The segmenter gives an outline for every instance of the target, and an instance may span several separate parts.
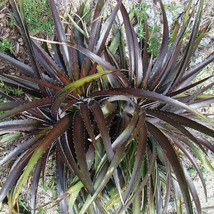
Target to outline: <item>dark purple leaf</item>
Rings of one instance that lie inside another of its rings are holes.
[[[147,73],[150,73],[150,70],[147,68],[149,68],[149,64],[151,64],[150,61],[151,63],[152,55],[150,59],[149,58],[148,48],[149,38],[149,34],[148,23],[146,19],[145,20],[144,25],[145,37],[143,43],[144,41],[143,48],[142,58],[143,70],[143,74],[144,78],[143,78],[146,83],[148,80],[145,81],[145,77],[147,76],[151,76]]]
[[[107,37],[108,37],[114,21],[122,2],[122,0],[118,0],[116,5],[111,13],[110,17],[108,19],[103,25],[103,30],[101,34],[97,43],[97,46],[96,51],[97,55],[100,55],[104,48],[106,43]]]
[[[56,93],[54,97],[53,98],[53,102],[51,106],[51,113],[54,118],[57,118],[57,115],[61,105],[63,103],[70,92],[68,91],[67,91],[63,93],[61,93],[61,90],[57,95]],[[73,106],[73,102],[72,100],[72,104]]]
[[[98,64],[102,66],[106,69],[111,71],[115,71],[117,70],[116,67],[112,66],[109,62],[106,61],[102,58],[96,54],[87,49],[75,44],[71,44],[71,47],[81,52],[89,58],[94,61]]]
[[[57,35],[58,41],[62,43],[60,46],[60,47],[62,51],[64,62],[66,66],[67,70],[67,75],[68,73],[69,77],[73,79],[72,69],[73,67],[71,66],[73,66],[71,62],[72,62],[72,55],[70,47],[69,48],[66,44],[62,44],[67,42],[67,39],[63,28],[62,23],[59,16],[54,0],[50,0],[50,5],[52,13],[55,26]]]
[[[168,166],[167,169],[166,184],[166,191],[165,200],[164,200],[165,202],[163,208],[162,213],[167,213],[168,208],[170,199],[172,184],[172,178],[170,166]]]
[[[91,121],[90,116],[90,114],[88,106],[89,105],[83,104],[81,106],[80,104],[80,109],[81,115],[83,120],[88,133],[93,144],[94,148],[97,148],[96,143],[94,131]]]
[[[166,61],[166,57],[168,48],[169,38],[169,32],[168,23],[165,10],[162,1],[159,1],[160,4],[163,17],[163,35],[162,42],[160,50],[160,52],[154,65],[152,71],[155,74],[154,77],[157,78],[157,79],[151,78],[150,81],[152,85],[152,91],[156,86],[157,88],[157,80],[160,80],[162,75],[160,72],[160,76],[158,78],[156,77],[156,73],[159,73],[160,69],[164,66],[163,65]]]
[[[167,137],[156,127],[150,123],[147,122],[148,131],[154,136],[156,140],[162,148],[164,151],[173,169],[177,179],[183,195],[185,204],[186,204],[187,213],[189,213],[189,214],[193,212],[191,200],[187,183],[184,173],[183,169],[179,160],[179,158],[173,147]]]
[[[33,71],[31,67],[30,66],[23,63],[7,55],[2,52],[0,52],[0,58],[11,63],[11,65],[12,65],[19,69],[21,73],[26,75],[29,76],[33,76]]]
[[[190,61],[190,59],[193,53],[194,47],[194,43],[197,36],[199,26],[202,13],[203,7],[203,1],[200,1],[199,4],[199,6],[196,17],[195,18],[194,24],[190,38],[189,42],[188,43],[186,51],[182,61],[180,64],[179,68],[179,72],[173,84],[173,86],[176,90],[176,88],[184,74],[187,67]]]
[[[106,124],[106,122],[103,113],[99,104],[95,101],[94,101],[90,108],[96,120],[97,125],[99,129],[103,143],[105,147],[106,153],[108,157],[109,161],[111,161],[114,155],[113,148],[112,149],[111,139],[109,135],[108,128]]]
[[[24,153],[19,161],[15,163],[6,181],[2,187],[0,191],[0,203],[6,197],[9,191],[16,183],[19,178],[19,177],[22,173],[22,172],[29,160],[32,154],[33,150],[29,150],[25,153]]]
[[[94,50],[99,37],[101,29],[101,24],[103,19],[102,15],[102,11],[104,4],[108,4],[103,0],[98,0],[94,13],[93,20],[92,22],[90,36],[88,46],[88,50],[89,50],[93,52]],[[89,71],[91,64],[91,62],[89,58],[85,58],[85,60],[82,65],[81,74],[83,77],[87,75]]]
[[[72,96],[73,99],[67,102],[63,108],[62,107],[62,112],[64,112],[70,108],[71,107],[75,105],[79,100],[77,98],[73,97]]]
[[[169,49],[165,57],[166,57],[166,61],[164,66],[161,69],[158,76],[156,75],[153,77],[155,81],[158,81],[153,85],[156,85],[156,88],[161,87],[159,86],[164,85],[164,90],[164,94],[168,93],[169,90],[171,90],[171,86],[173,83],[176,77],[179,72],[179,69],[177,65],[180,59],[180,54],[182,46],[182,41],[184,34],[185,33],[190,19],[188,19],[188,20],[182,28],[176,38],[172,45]],[[163,89],[160,88],[159,90],[163,90]]]
[[[1,103],[0,107],[0,111],[5,111],[13,109],[19,106],[24,104],[25,102],[26,101],[18,100],[16,101],[12,101],[4,103]]]
[[[27,152],[21,160],[25,164],[23,165],[22,163],[20,167],[14,167],[9,177],[2,189],[0,195],[0,200],[2,200],[10,189],[14,185],[21,174],[22,174],[22,179],[19,180],[17,185],[16,187],[17,189],[21,187],[17,187],[18,185],[22,186],[24,181],[29,177],[30,174],[33,169],[41,158],[41,156],[45,154],[58,138],[70,127],[71,123],[70,115],[66,115],[60,120],[55,125],[44,138],[39,141],[29,150]],[[14,198],[18,196],[20,192],[19,191],[21,190],[16,190]],[[14,180],[14,175],[12,172],[16,172],[16,174],[15,175],[16,180]],[[7,182],[12,182],[9,186]],[[19,172],[17,172],[16,171],[18,168]],[[24,175],[24,180],[23,179],[22,181],[23,177]],[[13,179],[12,181],[10,180]]]
[[[202,83],[203,83],[208,80],[212,78],[214,76],[210,76],[208,77],[196,82],[189,85],[181,88],[181,89],[178,90],[178,89],[175,91],[169,94],[170,97],[172,97],[180,94],[190,89],[191,89],[196,86]]]
[[[57,142],[57,151],[58,151],[60,156],[63,160],[63,161],[66,165],[71,171],[72,172],[74,172],[77,176],[81,177],[80,171],[77,165],[74,157],[71,150],[70,145],[72,142],[69,137],[71,136],[67,134],[71,134],[72,133],[68,132],[63,135],[65,136],[61,136],[60,141]]]
[[[170,118],[171,118],[178,123],[182,124],[182,125],[193,129],[206,134],[212,137],[214,137],[214,131],[211,129],[201,124],[186,117],[176,114],[175,114],[171,112],[167,112],[166,115]],[[159,111],[162,112],[163,114],[166,112]]]
[[[32,145],[36,143],[41,137],[40,135],[36,136],[34,138],[30,139],[23,143],[19,145],[12,151],[2,159],[0,161],[0,166],[4,165],[4,164],[8,163],[13,160],[17,156],[29,149]]]
[[[200,73],[203,68],[214,60],[214,52],[212,53],[205,59],[201,62],[189,68],[185,73],[186,73],[181,79],[179,83],[178,90],[179,88],[181,89],[189,83]]]
[[[56,179],[57,191],[59,195],[59,197],[62,197],[65,193],[66,189],[66,173],[65,166],[63,160],[58,151],[56,153]],[[67,198],[66,198],[62,200],[61,199],[60,204],[61,212],[63,213],[67,213],[68,211],[68,207]],[[57,148],[59,145],[60,144],[57,144]]]
[[[143,77],[143,69],[142,56],[141,51],[139,47],[138,40],[136,33],[133,27],[132,28],[133,40],[134,44],[133,42],[135,53],[135,79],[134,86],[136,87],[140,87],[142,83]]]
[[[201,99],[197,100],[191,104],[190,105],[191,108],[193,108],[197,109],[205,106],[212,105],[214,102],[214,98],[204,98],[206,99]]]
[[[38,187],[41,171],[43,162],[43,158],[41,158],[36,165],[35,169],[33,173],[33,177],[31,185],[31,204],[30,202],[31,210],[31,214],[36,214],[36,199]]]
[[[185,109],[188,111],[193,112],[195,113],[193,109],[192,109],[187,105],[177,100],[166,96],[162,94],[159,94],[155,92],[147,90],[134,88],[116,88],[116,89],[105,91],[98,91],[92,94],[92,96],[96,97],[97,96],[104,96],[123,95],[128,95],[132,97],[146,98],[150,100],[160,101],[160,102],[169,104],[173,106]]]
[[[0,133],[8,132],[25,131],[29,131],[40,125],[37,121],[26,119],[22,119],[24,120],[13,120],[0,122]]]
[[[65,164],[69,167],[71,171],[75,173],[75,175],[77,175],[82,183],[83,183],[87,188],[88,184],[84,177],[82,173],[79,169],[71,150],[70,145],[71,142],[70,135],[68,135],[68,133],[71,134],[70,132],[66,133],[65,133],[63,137],[62,135],[59,143],[58,141],[59,151],[58,149],[61,158],[62,158]],[[95,202],[100,211],[104,211],[103,207],[102,204],[98,198]],[[104,213],[106,212],[102,212]]]
[[[81,117],[79,112],[75,112],[73,122],[73,134],[75,151],[78,165],[82,174],[82,179],[84,179],[84,184],[85,188],[89,191],[90,194],[92,194],[95,192],[88,168],[87,167],[86,155],[85,150],[85,138],[86,140],[85,133],[86,135],[85,130],[84,124]]]
[[[15,14],[15,16],[14,17],[21,30],[22,36],[24,40],[26,48],[27,48],[28,54],[29,59],[35,76],[39,79],[42,79],[41,71],[36,60],[35,54],[33,49],[31,41],[27,27],[24,17],[24,14],[21,14],[17,4],[15,0],[11,1],[11,5]],[[46,90],[42,87],[40,89],[44,96],[47,96],[47,94]],[[21,10],[23,9],[22,7]]]
[[[136,67],[135,69],[135,48],[136,48],[134,44],[134,40],[133,36],[135,35],[136,36],[133,32],[132,26],[130,22],[128,14],[123,4],[121,4],[120,10],[122,15],[125,29],[127,43],[128,47],[129,59],[129,77],[132,81]]]
[[[98,0],[98,2],[97,2],[94,14],[91,30],[89,43],[88,48],[90,51],[94,51],[94,48],[98,40],[100,33],[101,24],[102,20],[102,15],[101,15],[104,5],[106,4],[104,0]]]
[[[8,117],[11,117],[17,114],[19,114],[30,109],[38,107],[48,106],[50,105],[52,101],[52,97],[46,97],[48,98],[44,98],[36,100],[31,102],[27,102],[24,104],[4,113],[5,114],[0,115],[0,120],[4,119]]]
[[[49,89],[54,89],[52,90],[58,91],[62,89],[63,87],[61,85],[51,82],[50,82],[43,80],[33,78],[27,77],[21,76],[23,77],[19,77],[19,79],[23,79],[24,80],[29,81],[30,85],[31,84],[33,83],[38,85],[41,86],[45,87]]]
[[[66,85],[70,83],[70,81],[66,75],[65,75],[61,69],[47,53],[47,52],[44,51],[41,46],[36,43],[36,41],[33,41],[33,45],[36,57],[46,70],[50,76],[57,80],[59,80]]]
[[[82,66],[80,65],[79,65],[78,54],[84,57],[85,57],[82,53],[72,48],[71,50],[72,54],[72,63],[73,67],[72,72],[74,77],[74,81],[80,79],[80,70],[79,66]],[[75,42],[75,40],[72,33],[70,37],[70,41],[73,45]],[[76,43],[81,46],[83,45],[78,43]]]
[[[205,195],[207,198],[207,192],[205,180],[203,176],[202,171],[201,171],[199,166],[192,154],[188,149],[188,148],[183,145],[182,142],[181,142],[177,140],[176,140],[173,142],[177,145],[190,161],[195,168],[199,176],[202,183]]]
[[[17,198],[20,193],[22,187],[24,183],[30,175],[37,163],[45,153],[49,151],[49,150],[53,145],[58,138],[69,128],[71,124],[71,120],[70,115],[66,115],[57,122],[45,137],[36,143],[33,148],[29,151],[27,152],[30,153],[31,151],[31,156],[28,162],[25,164],[24,169],[22,174],[22,176],[20,171],[21,178],[16,185],[16,190],[13,194],[13,202],[16,201]],[[33,149],[33,153],[32,151]]]
[[[75,27],[74,32],[74,42],[75,40],[77,44],[83,47],[85,47],[85,38],[83,34],[77,29]],[[76,23],[77,23],[80,28],[80,29],[84,29],[84,27],[80,17],[83,17],[84,15],[85,4],[83,3],[80,7],[78,11],[77,12],[79,15],[79,17],[75,16],[74,19]],[[80,67],[81,67],[85,59],[85,57],[82,53],[78,52],[77,51],[78,63]],[[80,75],[80,70],[79,73]]]
[[[103,143],[106,151],[106,155],[107,155],[109,161],[111,161],[113,159],[114,153],[111,143],[111,140],[106,123],[102,110],[100,107],[100,106],[95,100],[90,107],[90,108],[96,120],[97,125],[99,129],[102,140]],[[120,195],[121,189],[119,181],[118,174],[117,170],[116,169],[113,173],[115,184],[116,182],[116,186],[119,193]],[[121,198],[121,195],[120,196]]]
[[[202,213],[200,199],[199,201],[199,196],[196,190],[192,179],[185,168],[184,167],[184,171],[185,175],[189,188],[190,191],[194,202],[198,213]]]
[[[148,86],[150,77],[152,70],[153,58],[151,55],[149,62],[148,61],[148,66],[144,77],[143,78],[142,88],[145,89],[149,87],[149,84]]]
[[[187,137],[197,144],[203,150],[200,143],[196,137],[192,134],[184,127],[186,125],[179,121],[178,121],[171,117],[171,113],[170,115],[168,111],[166,114],[166,112],[155,110],[147,110],[147,113],[161,119],[161,120],[165,121],[174,127],[182,133]],[[211,151],[213,151],[214,147],[209,143],[206,144]],[[188,119],[184,122],[187,123],[189,119]],[[204,127],[206,130],[206,127],[202,125],[201,126]],[[185,117],[183,117],[183,120],[185,120]],[[200,126],[200,124],[198,125]]]
[[[19,77],[14,75],[4,74],[3,73],[2,78],[1,76],[3,82],[7,84],[6,85],[16,88],[17,88],[17,85],[20,86],[18,87],[24,91],[29,91],[29,94],[32,90],[32,95],[37,96],[33,94],[35,93],[34,92],[38,93],[36,94],[40,93],[39,88],[36,84],[25,81]]]

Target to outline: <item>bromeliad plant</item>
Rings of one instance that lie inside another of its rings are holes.
[[[177,213],[193,213],[194,205],[201,214],[200,200],[184,162],[188,160],[196,170],[201,180],[206,195],[206,187],[201,168],[196,159],[200,160],[203,166],[214,171],[207,158],[207,151],[214,151],[213,145],[202,134],[214,137],[213,121],[195,109],[214,102],[213,96],[203,96],[203,92],[214,84],[213,83],[191,94],[189,90],[211,78],[206,78],[193,84],[191,83],[204,67],[214,59],[213,53],[202,62],[190,68],[189,64],[192,56],[205,32],[198,29],[203,5],[203,0],[199,4],[189,39],[186,32],[195,9],[190,2],[183,17],[183,24],[172,33],[171,43],[169,47],[169,32],[166,15],[162,2],[158,1],[163,17],[163,31],[162,44],[158,55],[155,59],[148,51],[149,34],[146,18],[142,24],[145,31],[145,38],[138,38],[128,14],[121,0],[118,0],[109,17],[102,16],[108,2],[99,0],[96,5],[88,32],[84,26],[84,10],[84,6],[80,7],[75,17],[71,18],[74,25],[62,26],[54,0],[49,0],[56,31],[55,41],[39,41],[29,36],[20,1],[10,0],[15,18],[22,34],[28,53],[30,63],[27,65],[1,52],[0,58],[9,62],[17,68],[19,72],[11,74],[1,71],[0,75],[4,84],[10,87],[19,87],[25,93],[20,96],[11,95],[1,92],[1,96],[8,101],[0,105],[0,110],[5,112],[0,116],[0,124],[1,144],[13,140],[17,147],[0,160],[1,167],[13,164],[10,173],[0,192],[0,202],[7,197],[10,210],[18,210],[18,199],[24,184],[31,179],[31,213],[35,213],[37,208],[43,206],[37,203],[37,192],[40,178],[45,180],[46,165],[50,155],[55,161],[56,188],[58,196],[54,203],[60,203],[61,213],[148,213],[166,213],[170,202],[174,197]]]

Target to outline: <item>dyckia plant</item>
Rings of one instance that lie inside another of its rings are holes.
[[[201,0],[196,8],[190,1],[183,16],[183,22],[176,32],[170,32],[164,7],[161,1],[156,1],[162,11],[163,27],[161,46],[158,56],[154,57],[148,52],[149,36],[148,25],[145,18],[142,24],[145,34],[145,38],[139,38],[122,0],[118,0],[108,17],[103,16],[109,1],[98,0],[90,21],[85,26],[84,13],[84,5],[80,7],[75,17],[68,16],[73,24],[64,26],[60,20],[54,0],[50,0],[50,7],[52,12],[56,33],[53,41],[44,41],[30,37],[25,21],[20,1],[11,0],[12,11],[24,40],[30,63],[27,65],[1,52],[0,58],[10,63],[19,70],[15,73],[6,73],[2,69],[0,75],[4,84],[10,87],[20,88],[23,92],[21,96],[11,95],[1,92],[1,96],[8,101],[0,105],[0,110],[4,112],[0,117],[0,126],[1,144],[13,140],[16,148],[0,159],[0,167],[12,166],[8,177],[0,191],[0,202],[6,198],[11,212],[19,210],[18,199],[25,183],[31,178],[31,201],[28,205],[32,213],[36,213],[37,208],[44,205],[37,203],[37,193],[40,179],[46,180],[47,162],[50,157],[55,161],[55,177],[57,197],[54,203],[59,204],[62,213],[167,213],[169,202],[174,201],[177,213],[193,213],[194,208],[201,214],[200,200],[192,180],[185,166],[185,161],[189,161],[198,173],[206,194],[205,181],[201,170],[202,166],[214,171],[207,158],[208,151],[214,152],[213,144],[206,136],[214,137],[213,122],[209,116],[202,115],[197,108],[213,103],[214,99],[213,95],[202,96],[207,88],[213,87],[214,82],[191,93],[186,92],[212,78],[211,76],[195,83],[191,82],[201,71],[208,64],[214,59],[213,53],[202,62],[193,66],[189,66],[192,56],[205,32],[199,26],[203,5]],[[189,22],[195,13],[194,24]]]

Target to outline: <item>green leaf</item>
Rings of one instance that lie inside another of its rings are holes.
[[[8,134],[4,134],[4,135],[0,137],[0,144],[2,144],[6,143],[11,142],[21,137],[22,135],[19,133],[10,133]]]
[[[62,90],[58,91],[54,97],[54,99],[53,103],[51,107],[51,112],[54,117],[56,117],[56,116],[61,104],[63,103],[68,94],[76,89],[77,89],[85,84],[90,82],[103,76],[107,75],[111,73],[111,71],[105,71],[107,72],[102,72],[90,75],[82,78],[71,83],[63,88]]]
[[[94,201],[98,196],[103,189],[105,187],[109,180],[112,176],[117,167],[121,161],[123,154],[125,150],[125,147],[123,146],[118,148],[114,155],[105,177],[104,178],[96,189],[95,193],[91,196],[88,196],[87,200],[86,201],[81,209],[80,214],[82,214],[86,213],[86,212],[89,207]]]
[[[146,192],[146,189],[144,189],[147,185],[149,181],[150,177],[153,173],[155,168],[156,159],[157,157],[155,145],[153,145],[152,155],[151,155],[148,157],[147,157],[149,161],[148,162],[150,163],[145,163],[143,166],[144,171],[145,169],[145,173],[142,171],[141,171],[143,178],[141,181],[140,179],[138,184],[138,182],[136,182],[134,187],[133,194],[129,197],[124,206],[120,206],[118,210],[117,209],[117,213],[120,213],[127,209],[133,202],[136,197],[138,197],[141,192],[141,191]],[[146,196],[144,195],[144,199],[142,208],[146,210],[147,202],[148,204]],[[148,147],[146,153],[148,156]],[[141,193],[143,194],[145,193]]]
[[[137,148],[137,152],[135,158],[134,166],[132,172],[131,178],[130,179],[129,184],[123,197],[124,201],[126,201],[129,195],[133,190],[133,187],[136,181],[136,177],[141,173],[140,170],[144,156],[146,150],[147,140],[147,129],[145,123],[145,115],[141,115],[141,116],[138,123],[139,123],[140,126],[139,131],[139,135],[137,141],[138,145]]]
[[[70,209],[72,209],[74,205],[77,198],[78,197],[81,190],[84,186],[82,183],[83,182],[77,182],[77,183],[72,185],[68,190],[67,193],[69,193],[70,197],[69,198],[68,204]]]
[[[75,81],[64,87],[65,88],[61,90],[60,93],[69,92],[70,92],[84,85],[85,84],[97,79],[102,77],[103,76],[107,75],[113,72],[111,71],[104,71],[106,72],[101,72],[87,76]]]

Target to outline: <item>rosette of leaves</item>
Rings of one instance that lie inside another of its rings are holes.
[[[56,164],[55,173],[57,197],[53,204],[60,203],[61,213],[141,213],[166,213],[170,200],[175,199],[177,213],[193,213],[194,206],[201,214],[200,200],[192,180],[184,164],[187,159],[197,171],[206,193],[206,187],[201,168],[196,159],[200,159],[203,166],[213,171],[213,168],[207,159],[207,151],[214,151],[213,145],[206,136],[214,137],[213,123],[209,117],[200,113],[195,109],[214,102],[213,95],[202,95],[206,89],[213,86],[213,83],[192,93],[187,93],[190,89],[203,83],[212,77],[208,77],[195,83],[191,83],[204,67],[214,59],[213,53],[202,62],[193,66],[189,65],[192,56],[206,31],[198,30],[203,4],[200,0],[198,7],[191,10],[191,0],[183,17],[183,24],[172,32],[171,43],[169,47],[169,32],[166,15],[162,2],[158,1],[163,17],[163,33],[160,52],[155,59],[148,53],[149,35],[147,24],[144,20],[145,38],[138,38],[126,9],[121,0],[118,1],[107,18],[103,14],[109,2],[101,0],[97,2],[91,20],[89,34],[83,26],[86,20],[77,17],[84,17],[84,5],[78,10],[78,16],[71,18],[73,25],[62,26],[54,1],[49,0],[56,31],[55,41],[43,41],[41,45],[29,36],[20,2],[12,0],[11,5],[27,49],[30,63],[27,65],[1,52],[0,58],[10,63],[17,68],[19,72],[11,74],[1,71],[1,78],[5,85],[22,89],[25,95],[19,96],[11,95],[1,92],[1,96],[8,101],[0,105],[0,110],[5,112],[0,116],[0,124],[1,144],[13,140],[18,146],[1,160],[1,167],[12,165],[10,173],[0,192],[0,201],[7,197],[10,210],[18,210],[18,198],[25,183],[31,178],[31,213],[35,213],[37,208],[43,206],[37,203],[37,192],[40,179],[45,179],[47,160],[51,155]],[[190,35],[186,35],[190,20],[197,9]]]

